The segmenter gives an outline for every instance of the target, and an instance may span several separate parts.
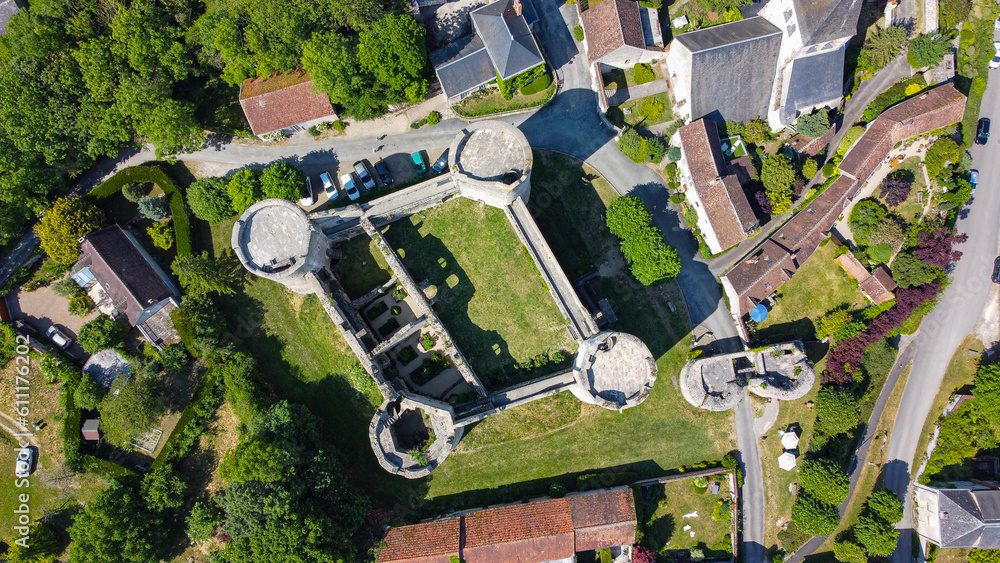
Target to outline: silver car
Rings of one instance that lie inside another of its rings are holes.
[[[18,452],[15,469],[15,474],[17,478],[26,478],[31,474],[34,461],[34,451],[30,448],[22,448]]]

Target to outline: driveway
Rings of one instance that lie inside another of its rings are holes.
[[[18,291],[7,296],[7,303],[12,319],[20,319],[43,335],[48,328],[55,325],[74,341],[67,352],[76,359],[83,361],[89,356],[76,341],[79,329],[88,321],[95,318],[100,314],[96,311],[85,317],[79,317],[72,314],[68,311],[68,300],[53,293],[49,286],[30,292]],[[45,338],[42,343],[47,346],[53,345]]]

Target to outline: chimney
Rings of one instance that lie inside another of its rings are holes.
[[[520,1],[521,0],[513,0],[513,4],[514,10],[517,16],[521,16],[522,14],[522,5]]]

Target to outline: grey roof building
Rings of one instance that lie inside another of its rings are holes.
[[[742,122],[767,115],[776,64],[782,41],[782,31],[764,18],[755,17],[677,35],[667,59],[678,104],[688,120],[695,120],[706,116]]]
[[[918,484],[915,488],[915,500],[917,515],[917,531],[920,536],[942,548],[963,548],[1000,549],[1000,490],[992,489],[937,489]]]
[[[470,16],[475,30],[475,34],[470,34],[431,54],[431,60],[443,89],[449,100],[463,97],[469,93],[484,86],[499,76],[505,80],[545,62],[541,51],[532,33],[532,27],[539,21],[531,0],[497,0],[473,11]]]
[[[8,31],[7,26],[13,16],[23,7],[24,3],[17,0],[0,0],[0,35],[6,34]]]
[[[847,43],[845,42],[837,49],[795,59],[792,64],[791,77],[784,104],[782,104],[782,122],[792,122],[796,117],[796,113],[826,102],[840,98],[843,92],[844,82],[843,72]]]
[[[856,34],[858,21],[863,0],[791,0],[794,6],[795,16],[804,46],[815,45],[851,37]]]

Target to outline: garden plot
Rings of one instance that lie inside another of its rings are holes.
[[[730,473],[680,479],[661,484],[637,488],[636,504],[643,544],[662,555],[684,550],[691,551],[693,560],[708,557],[729,557],[731,553],[731,541],[736,514],[734,499],[732,493]]]

